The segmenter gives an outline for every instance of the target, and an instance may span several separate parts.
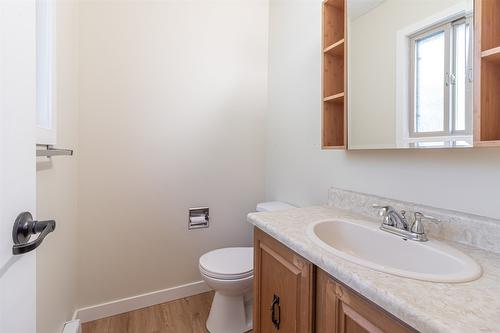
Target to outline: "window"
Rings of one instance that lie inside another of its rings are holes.
[[[464,136],[472,134],[472,57],[471,28],[470,17],[463,17],[427,29],[414,35],[410,36],[410,81],[409,134],[411,138]]]
[[[37,144],[55,144],[56,138],[56,130],[55,97],[55,73],[54,69],[55,39],[55,5],[53,0],[37,0],[36,5],[36,108],[37,134]]]

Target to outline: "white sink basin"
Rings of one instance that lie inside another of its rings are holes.
[[[482,273],[481,267],[472,259],[460,251],[439,241],[430,240],[426,242],[418,242],[404,239],[399,236],[380,230],[377,224],[370,222],[350,220],[330,220],[317,222],[308,226],[308,235],[314,242],[336,255],[352,262],[378,271],[414,279],[436,282],[465,282],[474,280],[480,277]]]

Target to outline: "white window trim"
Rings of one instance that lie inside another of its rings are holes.
[[[408,143],[422,142],[432,142],[451,141],[467,141],[471,143],[472,145],[473,141],[473,136],[471,135],[452,135],[450,136],[438,136],[418,137],[410,138],[408,139]]]
[[[456,130],[456,115],[453,116],[453,121],[452,126],[453,130],[452,135],[462,135],[473,136],[473,104],[474,84],[473,79],[474,57],[474,26],[472,13],[470,13],[463,18],[464,22],[469,25],[469,31],[470,35],[469,38],[468,63],[467,62],[468,69],[466,75],[466,83],[465,87],[466,95],[465,106],[466,104],[465,125],[465,130]],[[454,30],[456,25],[461,22],[457,22],[452,25],[453,33],[455,34]],[[456,57],[453,57],[453,68],[455,65]],[[455,42],[457,38],[453,37],[453,42]],[[454,100],[456,103],[456,95]]]
[[[57,141],[57,117],[56,80],[57,76],[56,69],[56,2],[53,0],[36,0],[37,11],[36,9],[37,20],[36,27],[38,32],[41,28],[40,26],[41,22],[40,15],[44,14],[48,15],[49,27],[49,40],[42,41],[49,44],[49,50],[51,55],[50,60],[50,67],[49,71],[50,79],[48,109],[50,113],[50,124],[49,128],[43,127],[37,123],[36,130],[36,143],[44,145],[55,145]],[[40,40],[37,35],[37,55],[39,51],[39,44]],[[37,99],[36,112],[39,112],[38,97]],[[37,67],[37,86],[39,73]],[[40,6],[44,6],[44,11],[40,10]],[[37,96],[38,94],[38,87],[37,89]]]
[[[446,136],[430,137],[410,138],[407,143],[408,147],[415,148],[432,148],[453,147],[466,148],[473,145],[473,135],[468,135],[462,136],[456,135],[458,136]],[[419,146],[419,144],[423,144],[426,143],[440,143],[444,144],[440,146]],[[457,143],[466,141],[467,145],[461,145]]]
[[[395,103],[396,117],[395,121],[396,127],[396,146],[400,148],[408,148],[409,146],[409,104],[409,90],[408,88],[410,63],[409,58],[410,46],[409,37],[417,32],[422,31],[432,26],[465,16],[471,16],[473,13],[473,4],[469,1],[465,1],[448,8],[400,30],[396,34],[396,80],[395,93],[396,99]]]

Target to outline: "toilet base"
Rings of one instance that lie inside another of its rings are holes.
[[[212,304],[206,326],[210,333],[241,333],[246,332],[252,329],[252,307],[251,300],[246,300],[244,295],[235,296],[233,295],[225,295],[216,291]]]

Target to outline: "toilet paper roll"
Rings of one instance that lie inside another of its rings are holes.
[[[199,216],[194,216],[190,217],[191,226],[192,225],[206,224],[207,222],[207,220],[205,216],[201,215]]]

